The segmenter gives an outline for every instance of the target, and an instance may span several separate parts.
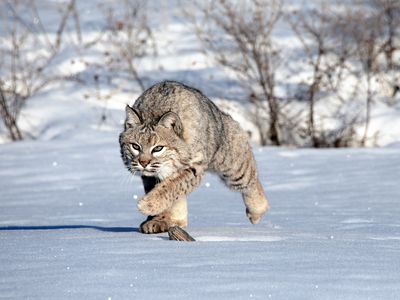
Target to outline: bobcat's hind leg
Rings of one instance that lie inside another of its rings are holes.
[[[220,168],[221,177],[229,187],[242,193],[243,200],[246,207],[246,214],[252,224],[257,224],[261,219],[263,215],[267,212],[269,205],[262,186],[258,178],[255,160],[249,146],[240,149],[236,148],[235,161],[229,161],[224,163]]]
[[[252,224],[256,224],[260,221],[263,216],[267,211],[269,207],[268,202],[265,196],[264,191],[258,179],[257,179],[254,185],[247,188],[242,194],[243,199],[246,207],[246,214]]]
[[[166,232],[171,227],[175,226],[186,227],[188,222],[187,217],[187,202],[186,197],[180,196],[173,204],[171,208],[157,215],[153,216],[148,216],[147,220],[140,224],[139,228],[141,232],[146,234]],[[142,177],[144,188],[147,195],[150,191],[154,188],[158,181],[156,178],[150,177]]]

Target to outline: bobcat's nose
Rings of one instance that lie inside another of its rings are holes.
[[[139,161],[140,165],[144,168],[146,168],[146,167],[150,162],[150,160],[146,159],[139,159]]]

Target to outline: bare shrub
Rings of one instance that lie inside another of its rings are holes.
[[[395,59],[394,61],[395,54],[398,50],[399,36],[399,28],[400,22],[394,18],[395,13],[400,16],[399,4],[389,0],[371,0],[370,7],[364,3],[356,5],[351,9],[340,15],[340,22],[338,22],[337,27],[352,49],[352,55],[353,63],[356,67],[356,72],[353,74],[358,78],[361,94],[365,95],[365,104],[363,121],[364,125],[363,133],[360,142],[360,146],[365,146],[368,141],[368,137],[371,136],[370,129],[371,117],[373,105],[382,98],[382,88],[376,84],[383,78],[383,75],[391,74],[395,77],[399,77]],[[397,86],[395,83],[393,87],[394,92]]]
[[[109,7],[106,12],[107,25],[105,34],[102,43],[105,50],[104,52],[105,60],[104,67],[117,76],[128,78],[128,80],[136,82],[143,92],[145,89],[145,84],[142,77],[139,73],[138,66],[140,59],[148,55],[156,54],[156,45],[150,25],[147,16],[147,8],[144,2],[132,0],[124,0],[117,10],[113,7]]]
[[[196,13],[186,12],[206,52],[230,73],[235,75],[249,94],[249,101],[253,104],[255,121],[262,135],[261,143],[278,145],[283,144],[318,147],[336,147],[363,146],[373,143],[378,133],[371,134],[370,127],[373,104],[382,100],[382,90],[376,83],[383,78],[389,78],[393,98],[399,90],[398,59],[399,42],[400,6],[399,2],[394,0],[336,1],[332,3],[320,2],[320,6],[315,9],[302,8],[300,12],[283,11],[281,1],[260,1],[254,0],[243,2],[220,0],[196,3]],[[291,55],[274,40],[272,34],[277,24],[288,21],[301,47],[294,50]],[[277,90],[282,91],[283,86],[287,86],[286,95],[278,96]],[[286,78],[282,77],[288,70],[293,73]],[[289,66],[293,65],[304,69],[300,71]],[[285,84],[287,78],[296,84]]]
[[[15,0],[11,1],[5,1],[0,4],[1,34],[0,39],[0,116],[11,140],[15,141],[24,139],[24,135],[19,126],[19,119],[21,111],[27,101],[32,97],[45,88],[48,84],[54,80],[56,76],[49,71],[52,62],[59,53],[65,28],[65,23],[70,14],[75,8],[75,0],[70,1],[65,7],[61,7],[62,15],[57,31],[53,38],[50,37],[48,30],[44,24],[35,1],[22,1]]]
[[[382,52],[384,57],[384,61],[382,66],[384,74],[382,74],[380,80],[387,91],[386,95],[388,104],[393,105],[395,104],[395,97],[400,93],[400,78],[399,74],[400,68],[400,62],[399,58],[400,54],[400,1],[394,0],[368,0],[374,12],[375,17],[379,22],[382,29],[383,36],[381,38],[380,52]]]
[[[253,0],[244,2],[217,0],[218,1],[197,2],[196,11],[202,13],[199,17],[186,10],[186,14],[191,21],[198,37],[203,44],[206,52],[214,58],[216,62],[234,74],[239,80],[242,86],[248,91],[249,101],[257,107],[256,114],[256,122],[261,134],[261,145],[269,144],[278,145],[282,144],[280,132],[281,104],[276,93],[276,73],[281,63],[282,58],[272,38],[272,32],[283,14],[280,0],[265,1]]]
[[[395,59],[396,54],[400,51],[400,2],[397,0],[370,0],[370,3],[374,10],[374,14],[379,23],[383,33],[380,49],[383,53],[385,57],[386,61],[386,69],[389,70],[400,69],[400,61]]]
[[[306,10],[289,14],[287,19],[302,47],[300,54],[304,59],[305,71],[310,75],[299,83],[302,91],[300,101],[306,101],[308,109],[307,117],[305,122],[298,122],[300,135],[305,139],[305,144],[316,148],[325,147],[342,147],[354,144],[355,134],[354,128],[358,120],[358,114],[351,112],[344,113],[342,108],[347,106],[350,100],[349,95],[343,96],[341,92],[345,82],[351,76],[352,68],[350,61],[353,49],[343,37],[343,33],[337,30],[337,17],[329,5],[325,4],[318,9]],[[322,106],[329,107],[327,114],[316,108]],[[325,126],[327,122],[335,124],[333,126]],[[305,123],[305,129],[301,126]]]
[[[378,60],[380,53],[379,43],[382,29],[377,19],[369,16],[361,11],[360,11],[355,14],[347,16],[346,21],[350,21],[352,25],[351,34],[353,40],[357,46],[355,53],[355,55],[361,64],[365,78],[366,89],[365,110],[365,126],[363,136],[360,142],[362,146],[365,146],[366,140],[368,136],[369,127],[370,125],[372,104],[374,100],[374,91],[372,87],[373,80],[379,71],[379,64]]]
[[[96,38],[92,42],[88,43],[86,47],[91,47],[95,46],[100,59],[96,61],[90,61],[84,74],[79,74],[79,81],[88,86],[94,87],[92,91],[84,94],[85,99],[92,98],[103,103],[103,108],[101,113],[99,126],[109,121],[107,114],[107,109],[109,101],[118,94],[125,92],[131,92],[144,91],[146,87],[145,79],[140,70],[140,64],[143,58],[152,55],[157,55],[157,50],[156,43],[147,15],[147,5],[145,2],[136,0],[126,0],[115,3],[102,3],[97,7],[98,13],[104,16],[103,23],[103,27]]]

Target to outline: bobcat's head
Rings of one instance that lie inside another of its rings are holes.
[[[139,174],[143,176],[149,176],[156,177],[162,180],[176,172],[176,171],[189,164],[190,156],[187,145],[182,138],[183,130],[182,124],[178,115],[173,112],[167,112],[158,119],[154,120],[143,119],[141,112],[133,108],[126,106],[126,114],[125,129],[120,135],[120,139],[121,155],[124,163],[130,172]]]

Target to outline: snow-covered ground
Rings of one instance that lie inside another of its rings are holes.
[[[107,10],[111,8],[115,9],[116,19],[123,21],[123,4],[109,0],[76,1],[81,20],[82,44],[77,43],[74,23],[72,18],[68,20],[63,38],[63,48],[48,67],[48,72],[56,77],[63,77],[75,79],[75,81],[57,81],[51,84],[28,100],[19,117],[19,125],[25,137],[43,140],[48,140],[62,136],[80,134],[80,128],[87,127],[108,130],[120,128],[123,117],[121,113],[127,103],[132,104],[141,91],[136,81],[131,76],[110,73],[104,53],[116,51],[107,39],[93,43],[107,27]],[[166,1],[154,0],[146,2],[144,6],[157,50],[156,56],[151,53],[133,62],[146,87],[163,80],[176,80],[199,89],[214,101],[220,108],[229,113],[250,133],[253,143],[260,143],[260,134],[255,123],[254,107],[249,104],[249,92],[244,89],[241,80],[230,71],[219,66],[210,55],[205,55],[203,46],[194,33],[193,26],[183,13],[181,0]],[[304,64],[305,59],[300,53],[301,44],[296,37],[287,22],[281,21],[272,34],[274,40],[285,55],[290,58],[277,73],[279,80],[277,88],[279,96],[284,98],[296,93],[299,82],[311,76]],[[372,107],[367,146],[385,146],[400,140],[400,106],[399,95],[391,100],[391,106],[377,100]],[[318,101],[316,108],[318,116],[325,120],[317,126],[332,130],[338,126],[340,118],[332,115],[335,111],[345,119],[353,119],[351,112],[356,111],[362,121],[365,109],[365,88],[361,88],[357,97],[346,106],[336,101]],[[50,33],[45,38],[55,39],[63,3],[65,8],[66,1],[43,0],[37,2],[42,21]],[[307,8],[320,1],[286,0],[283,11]],[[305,121],[308,110],[301,101],[291,103],[290,116],[294,118],[301,116]],[[290,145],[308,145],[298,136],[298,132],[294,130],[288,134],[294,136],[286,142]],[[10,142],[4,126],[0,121],[0,143]],[[364,122],[360,121],[355,129],[359,141],[364,133]],[[0,25],[0,37],[2,41],[9,42],[2,28]],[[342,92],[346,94],[352,93],[353,89],[346,85]],[[94,82],[94,75],[99,77],[98,87]],[[106,122],[101,122],[102,114],[106,116]],[[190,9],[196,16],[196,8]],[[28,14],[27,21],[32,21]]]
[[[4,135],[0,135],[0,299],[248,299],[400,299],[400,142],[400,130],[398,109],[377,111],[371,126],[387,133],[382,143],[392,145],[383,148],[326,150],[275,148],[254,148],[261,177],[272,207],[261,223],[254,226],[247,220],[240,195],[230,191],[214,175],[209,175],[189,198],[190,222],[187,230],[197,241],[193,243],[169,241],[166,234],[141,235],[136,228],[145,218],[137,211],[136,202],[144,194],[139,178],[131,176],[125,169],[119,156],[118,136],[124,116],[123,109],[126,103],[132,104],[138,94],[133,94],[134,84],[105,102],[95,98],[96,90],[93,84],[81,85],[75,82],[65,82],[52,85],[28,101],[21,115],[21,128],[34,139],[16,143],[5,143]],[[201,89],[224,109],[232,113],[251,132],[254,128],[241,106],[245,97],[237,82],[228,78],[200,52],[200,45],[179,15],[180,6],[149,2],[154,6],[152,22],[159,24],[154,33],[159,43],[159,56],[145,58],[139,67],[147,84],[164,79],[179,80]],[[78,54],[68,48],[56,63],[68,75],[80,74],[86,60],[102,58],[96,50]],[[82,16],[91,18],[81,25],[86,36],[101,17],[92,2],[77,1]],[[233,106],[229,100],[237,100]]]
[[[79,137],[48,141],[24,142],[0,146],[0,299],[269,299],[398,299],[400,292],[400,208],[399,203],[400,147],[376,149],[318,150],[297,150],[274,148],[254,148],[262,179],[271,203],[271,210],[260,224],[253,226],[248,222],[240,196],[230,191],[214,176],[210,175],[189,198],[190,224],[187,230],[197,241],[193,243],[169,241],[166,234],[144,235],[137,232],[137,226],[144,218],[136,209],[136,198],[143,194],[139,178],[131,177],[123,167],[119,157],[117,132],[99,132],[94,130]]]

